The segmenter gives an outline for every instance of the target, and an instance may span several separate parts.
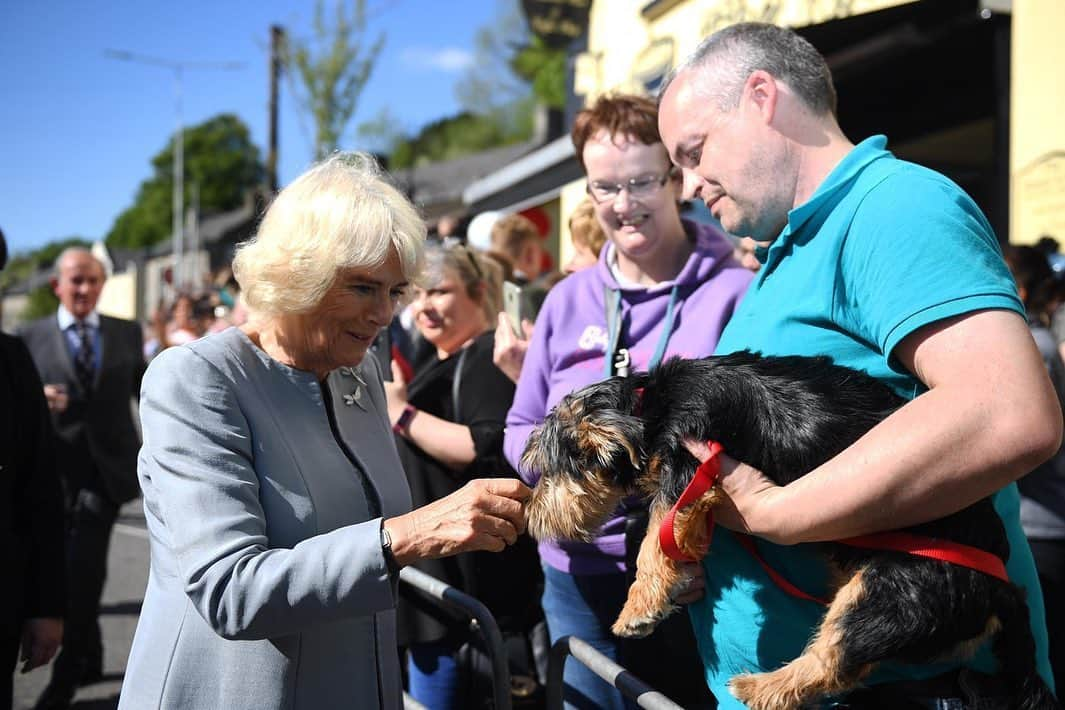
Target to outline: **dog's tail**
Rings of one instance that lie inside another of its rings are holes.
[[[1061,705],[1037,671],[1035,643],[1031,632],[1029,612],[1024,591],[1015,585],[1001,587],[999,604],[995,604],[1002,626],[993,641],[993,650],[1009,688],[1011,700],[1010,710],[1060,710]]]

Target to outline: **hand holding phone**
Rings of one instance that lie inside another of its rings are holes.
[[[502,286],[503,302],[503,309],[515,338],[524,339],[524,334],[521,323],[528,316],[525,312],[522,287],[509,281],[504,281]]]

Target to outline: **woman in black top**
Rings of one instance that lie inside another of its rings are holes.
[[[415,507],[448,495],[474,477],[517,477],[502,455],[504,420],[514,394],[514,383],[492,363],[495,318],[499,310],[501,281],[496,264],[459,245],[427,249],[424,276],[412,305],[418,330],[429,346],[414,367],[414,378],[405,385],[399,366],[393,366],[394,383],[385,383],[400,456],[407,475]],[[538,591],[541,575],[533,542],[523,534],[515,545],[498,555],[466,554],[418,563],[414,566],[478,598],[488,606],[504,629],[526,630],[539,618]],[[401,598],[399,609],[399,642],[409,648],[410,696],[431,708],[468,707],[471,701],[463,696],[463,675],[457,667],[455,653],[468,637],[467,625],[431,604],[413,596]]]

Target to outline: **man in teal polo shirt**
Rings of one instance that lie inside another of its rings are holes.
[[[721,484],[732,505],[717,516],[724,527],[753,534],[768,565],[808,594],[824,593],[828,580],[822,564],[806,544],[894,529],[942,517],[992,494],[1011,541],[1008,575],[1027,590],[1040,674],[1051,684],[1042,601],[1031,555],[1020,528],[1015,480],[1055,453],[1061,438],[1061,411],[1026,325],[1024,311],[990,225],[971,199],[950,180],[930,170],[894,158],[881,135],[854,145],[844,136],[835,118],[835,92],[827,65],[814,48],[790,30],[755,22],[731,26],[704,40],[694,55],[676,70],[661,93],[659,120],[664,144],[683,173],[685,198],[699,197],[729,232],[772,243],[757,254],[764,265],[719,342],[718,353],[747,349],[773,355],[826,355],[881,379],[911,401],[844,452],[789,486],[778,488],[750,467],[725,459]],[[799,655],[824,614],[823,606],[787,595],[729,532],[720,531],[705,562],[706,597],[690,607],[709,684],[724,708],[740,707],[725,686],[738,673],[773,671]],[[918,707],[967,707],[993,691],[979,687],[982,676],[968,669],[994,670],[989,653],[984,649],[972,660],[925,666],[882,666],[868,681],[873,690],[841,700],[851,708],[900,692]],[[692,443],[692,452],[705,459],[705,447]]]

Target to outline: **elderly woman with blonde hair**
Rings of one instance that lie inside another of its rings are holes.
[[[140,405],[144,439],[138,471],[152,548],[149,581],[120,700],[121,708],[251,708],[402,707],[395,627],[397,572],[404,564],[476,550],[501,551],[523,531],[522,509],[529,490],[513,479],[473,480],[451,495],[412,511],[410,493],[394,446],[381,374],[373,357],[364,357],[377,332],[386,325],[421,266],[425,228],[414,209],[365,156],[339,154],[312,168],[277,195],[255,238],[239,247],[233,266],[250,311],[249,323],[161,353],[146,373]]]

